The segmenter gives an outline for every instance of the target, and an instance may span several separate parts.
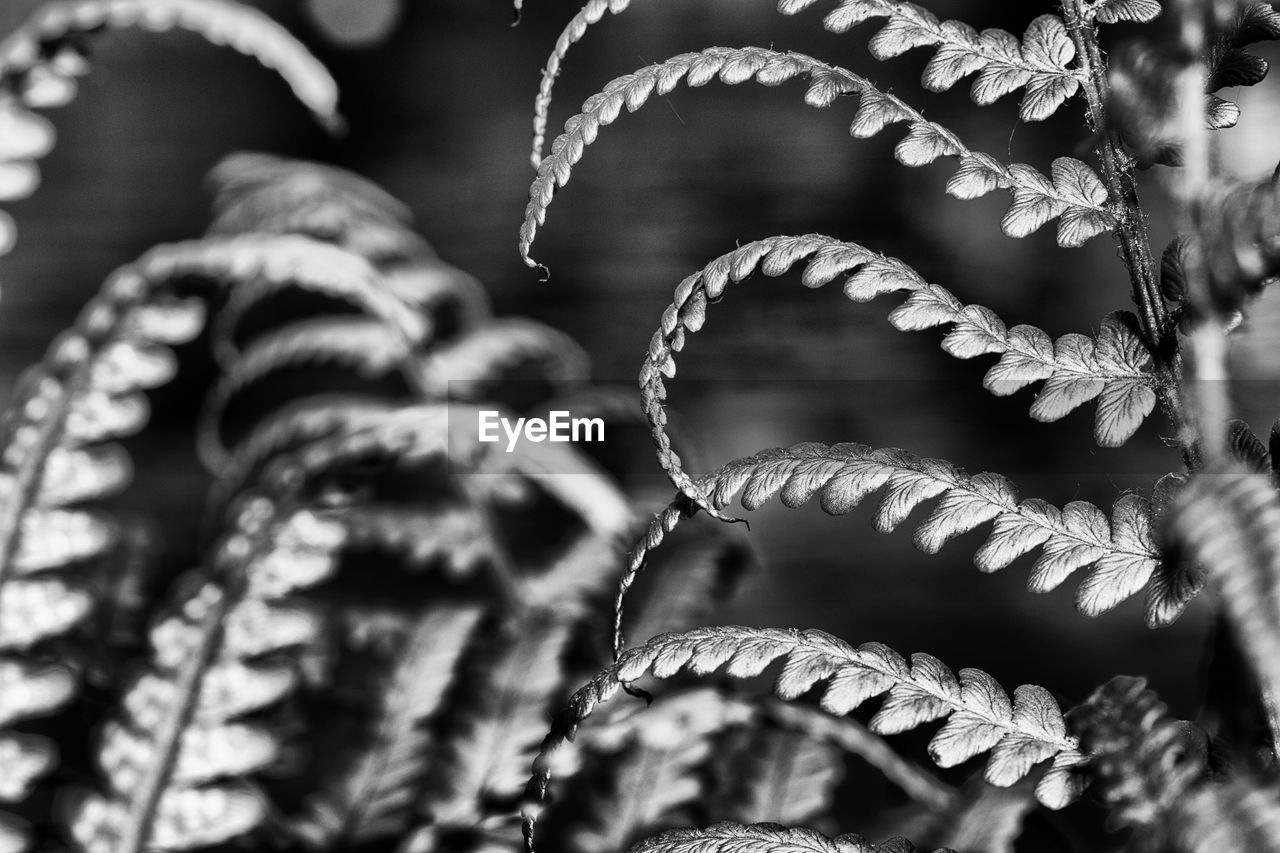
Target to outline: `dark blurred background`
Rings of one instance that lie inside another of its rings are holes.
[[[422,232],[445,259],[479,276],[490,289],[499,313],[531,315],[572,333],[593,356],[597,377],[632,384],[650,336],[679,279],[741,243],[775,234],[828,233],[901,258],[962,298],[1052,333],[1094,330],[1107,311],[1129,306],[1127,277],[1108,236],[1075,251],[1056,248],[1052,226],[1022,241],[1005,238],[997,228],[1006,194],[964,203],[945,196],[946,164],[908,171],[892,160],[895,131],[865,142],[847,136],[853,102],[818,112],[803,105],[803,85],[680,88],[604,131],[555,202],[533,252],[551,271],[547,284],[518,260],[515,240],[532,174],[528,156],[533,97],[545,57],[578,3],[528,1],[521,27],[500,0],[320,0],[313,15],[297,0],[262,0],[256,4],[289,26],[326,61],[341,85],[350,134],[337,142],[323,136],[272,73],[189,35],[124,32],[93,40],[93,69],[74,104],[50,113],[60,135],[35,198],[10,207],[19,224],[18,248],[0,263],[0,381],[6,390],[111,270],[159,242],[197,237],[209,219],[201,177],[227,151],[249,148],[334,162],[380,182],[412,207]],[[1032,392],[997,400],[979,386],[991,357],[960,363],[941,352],[938,332],[899,334],[884,319],[896,301],[852,305],[837,288],[808,292],[793,277],[755,280],[732,291],[690,344],[672,391],[673,409],[693,445],[680,448],[699,471],[762,448],[807,440],[892,446],[1011,476],[1026,497],[1089,499],[1107,508],[1123,489],[1145,489],[1180,459],[1160,438],[1170,428],[1158,414],[1123,450],[1099,450],[1090,439],[1092,405],[1051,426],[1027,418]],[[977,573],[970,560],[986,532],[964,536],[933,558],[915,552],[907,529],[884,537],[870,529],[871,506],[842,518],[771,507],[754,515],[751,540],[763,562],[724,621],[821,627],[856,643],[873,639],[990,671],[1010,686],[1035,680],[1072,704],[1112,673],[1148,674],[1181,716],[1192,716],[1209,621],[1201,601],[1172,629],[1147,631],[1138,599],[1095,621],[1079,617],[1072,606],[1073,582],[1044,597],[1025,592],[1028,559],[994,576]],[[829,2],[791,19],[777,14],[770,0],[635,0],[634,8],[597,26],[569,55],[553,109],[553,130],[611,78],[682,51],[718,44],[796,49],[855,70],[912,101],[979,150],[1044,168],[1057,155],[1083,156],[1089,142],[1078,102],[1040,125],[1018,122],[1015,96],[983,110],[969,104],[966,85],[942,96],[920,93],[917,81],[928,51],[879,64],[865,50],[874,22],[841,37],[821,30]],[[1240,409],[1262,435],[1276,416],[1280,309],[1274,296],[1263,300],[1233,355],[1248,384]],[[1260,179],[1276,164],[1280,106],[1275,79],[1240,94],[1245,119],[1221,137],[1223,166],[1242,179]],[[180,465],[140,469],[133,499],[141,506],[166,498],[179,538],[202,499]],[[1021,32],[1039,10],[1024,3],[934,2],[938,15]],[[1173,233],[1155,172],[1142,176],[1158,251]],[[16,27],[38,0],[3,0],[0,31]],[[1121,25],[1106,34],[1114,41],[1137,32]],[[170,406],[196,406],[199,401],[171,394]]]

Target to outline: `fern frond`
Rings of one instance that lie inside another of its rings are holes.
[[[188,30],[214,44],[223,45],[252,58],[281,75],[296,96],[324,126],[338,130],[343,122],[337,111],[338,92],[336,84],[323,66],[286,29],[253,7],[224,0],[57,0],[43,4],[25,25],[0,42],[0,88],[16,93],[29,107],[58,106],[74,97],[75,85],[69,70],[84,72],[81,66],[57,62],[58,55],[77,38],[91,33],[139,26],[150,31]]]
[[[515,377],[520,381],[529,382],[541,379],[555,387],[584,381],[590,372],[586,352],[568,335],[537,322],[524,319],[497,319],[478,327],[449,343],[428,352],[417,366],[418,384],[428,396],[475,401],[492,399],[489,395],[504,381]]]
[[[1280,499],[1268,477],[1251,472],[1236,464],[1222,469],[1205,469],[1195,473],[1176,499],[1167,519],[1166,537],[1173,548],[1183,551],[1204,567],[1217,586],[1243,652],[1268,702],[1280,696],[1280,549]],[[1280,737],[1280,722],[1272,716],[1272,737]]]
[[[427,724],[439,711],[482,614],[480,608],[472,606],[443,606],[430,608],[403,639],[393,665],[384,675],[385,684],[376,690],[372,718],[367,725],[368,743],[347,751],[329,771],[316,792],[308,798],[304,815],[293,822],[294,828],[310,849],[329,850],[380,840],[402,831],[410,818],[419,783],[427,775],[433,739]]]
[[[960,169],[948,184],[948,192],[959,198],[976,198],[1001,187],[1012,193],[1012,204],[1001,222],[1002,230],[1011,237],[1023,237],[1061,215],[1057,242],[1064,246],[1077,246],[1115,226],[1117,219],[1108,206],[1106,190],[1098,176],[1082,162],[1059,157],[1052,180],[1026,164],[1003,165],[988,155],[970,150],[954,133],[933,122],[895,96],[882,92],[858,75],[799,53],[784,53],[755,47],[737,48],[713,47],[700,52],[683,54],[616,79],[583,104],[582,112],[566,121],[564,132],[552,143],[550,155],[542,160],[532,186],[519,237],[519,251],[527,266],[537,266],[529,251],[557,188],[566,184],[573,169],[601,128],[614,122],[624,106],[631,112],[639,108],[654,94],[665,95],[683,80],[690,86],[701,86],[716,78],[730,86],[752,80],[771,87],[798,77],[810,81],[805,102],[814,107],[830,107],[840,95],[853,94],[861,102],[850,132],[859,139],[873,136],[892,123],[908,122],[908,134],[895,148],[895,157],[906,166],[923,166],[945,155],[959,158]]]
[[[767,276],[780,276],[798,264],[804,263],[803,285],[815,289],[845,275],[844,294],[853,301],[864,302],[886,293],[909,293],[907,300],[889,315],[894,326],[903,331],[951,326],[941,346],[951,355],[965,359],[993,353],[1002,356],[985,377],[983,386],[996,395],[1008,395],[1043,380],[1044,384],[1031,408],[1032,417],[1041,421],[1056,421],[1090,400],[1098,399],[1093,436],[1101,446],[1117,447],[1133,435],[1155,406],[1157,378],[1151,369],[1152,358],[1130,315],[1118,313],[1107,316],[1096,339],[1072,333],[1054,341],[1036,327],[1023,325],[1008,329],[1000,318],[983,306],[965,305],[945,289],[926,282],[906,264],[855,244],[813,234],[770,238],[752,242],[722,256],[681,282],[652,339],[640,375],[643,409],[649,419],[661,466],[675,485],[713,516],[717,515],[694,490],[666,433],[664,377],[675,376],[674,353],[683,350],[689,336],[702,328],[710,304],[719,300],[730,283],[743,281],[759,270]]]
[[[240,506],[234,530],[226,536],[213,560],[215,572],[180,591],[173,613],[157,622],[151,632],[151,664],[124,689],[120,716],[104,727],[97,752],[106,789],[82,793],[68,804],[69,833],[83,849],[135,853],[151,849],[180,850],[216,844],[251,833],[268,817],[262,792],[246,778],[274,764],[281,748],[281,735],[260,712],[277,705],[297,687],[298,673],[287,651],[314,641],[321,626],[316,616],[290,596],[325,579],[334,569],[334,551],[342,542],[342,531],[307,512],[281,513],[264,498],[253,498]]]
[[[1032,21],[1021,40],[1009,32],[995,28],[979,31],[959,20],[942,21],[922,6],[898,0],[844,0],[823,19],[826,30],[843,33],[871,18],[886,18],[887,22],[872,39],[869,46],[872,56],[883,61],[924,45],[936,49],[921,79],[926,91],[946,91],[966,77],[978,73],[970,94],[975,104],[987,105],[1018,89],[1025,89],[1018,116],[1024,121],[1045,120],[1079,90],[1081,73],[1070,66],[1076,50],[1061,18],[1043,14]],[[779,0],[779,12],[791,15],[816,4],[819,0]]]
[[[512,626],[490,649],[477,686],[468,691],[465,706],[456,710],[446,752],[433,769],[426,796],[420,801],[420,811],[427,823],[444,828],[469,828],[492,813],[493,802],[509,801],[519,794],[543,733],[552,698],[565,679],[563,656],[574,626],[545,612],[538,612]]]
[[[739,745],[725,764],[723,773],[730,783],[722,795],[729,808],[725,814],[727,819],[746,824],[769,822],[788,824],[803,824],[830,810],[836,787],[844,776],[843,756],[835,746],[794,733],[767,730],[741,734]]]
[[[1147,686],[1145,679],[1121,676],[1098,688],[1073,715],[1072,725],[1090,759],[1089,770],[1096,780],[1095,792],[1112,810],[1113,820],[1122,827],[1151,827],[1169,820],[1172,811],[1180,809],[1188,791],[1208,776],[1207,736],[1193,724],[1175,721],[1166,716],[1167,708]]]
[[[169,347],[189,340],[204,323],[200,305],[151,292],[134,268],[126,267],[113,274],[99,295],[89,302],[74,327],[54,342],[42,364],[27,371],[5,416],[0,461],[0,677],[0,737],[13,761],[0,761],[0,803],[25,799],[36,777],[51,769],[57,752],[41,737],[11,734],[9,725],[29,718],[49,716],[73,697],[82,665],[72,666],[68,650],[51,651],[49,645],[87,622],[105,595],[86,568],[108,557],[119,536],[119,525],[86,504],[122,491],[132,478],[132,464],[123,449],[109,440],[138,431],[148,419],[149,407],[143,390],[168,383],[177,369]]]
[[[292,290],[371,316],[383,322],[389,334],[397,335],[410,347],[424,338],[429,330],[424,317],[381,288],[381,276],[367,260],[343,249],[301,236],[248,236],[178,243],[155,248],[138,262],[139,269],[152,283],[194,278],[232,286],[229,297],[214,326],[215,346],[221,361],[230,362],[256,330],[243,329],[249,312]],[[293,320],[301,320],[305,315],[301,310],[290,313]]]
[[[256,152],[240,152],[225,157],[209,174],[208,183],[214,191],[214,221],[208,232],[215,235],[296,234],[331,243],[381,265],[397,263],[438,263],[430,246],[411,230],[412,214],[406,206],[374,184],[344,170],[311,162],[299,161]]]
[[[1048,807],[1059,808],[1073,800],[1082,788],[1072,769],[1084,759],[1054,699],[1045,689],[1025,684],[1016,690],[1013,702],[990,676],[977,669],[962,670],[959,679],[937,659],[925,654],[914,655],[910,663],[882,644],[868,643],[856,649],[824,632],[728,626],[659,636],[623,653],[616,662],[577,691],[557,717],[540,751],[527,792],[532,800],[541,801],[549,784],[551,757],[600,704],[613,697],[624,686],[648,674],[663,680],[685,670],[702,677],[724,666],[726,675],[737,679],[757,676],[778,659],[785,662],[773,690],[781,699],[795,699],[822,683],[821,707],[829,713],[843,716],[873,697],[889,694],[871,722],[871,730],[884,735],[912,730],[927,722],[947,718],[947,724],[931,739],[930,756],[942,766],[953,766],[990,751],[985,777],[995,785],[1010,785],[1028,774],[1034,765],[1052,758],[1054,763],[1037,786],[1037,798]],[[536,817],[535,805],[525,809],[525,838],[531,838]]]
[[[880,844],[874,844],[857,835],[847,834],[829,838],[807,828],[790,828],[770,823],[747,825],[725,822],[703,829],[675,829],[638,843],[628,853],[919,853],[916,847],[901,837],[892,838]],[[934,853],[955,853],[951,851],[939,850]]]
[[[62,106],[74,99],[78,87],[75,78],[89,71],[78,42],[94,32],[139,26],[156,32],[176,28],[192,31],[214,44],[226,45],[279,73],[321,124],[334,132],[343,126],[337,110],[338,87],[325,68],[284,28],[255,8],[224,0],[57,0],[42,4],[26,24],[0,41],[0,201],[15,201],[33,195],[41,178],[35,162],[50,152],[56,138],[51,124],[27,109]],[[0,255],[10,252],[17,238],[12,216],[0,210]]]
[[[825,20],[826,29],[839,34],[872,17],[888,18],[888,23],[871,42],[871,53],[878,59],[892,58],[914,47],[933,46],[937,51],[925,71],[922,83],[929,91],[945,91],[970,74],[982,72],[972,90],[975,103],[988,104],[1021,87],[1027,90],[1019,112],[1024,122],[1045,119],[1079,89],[1078,74],[1067,66],[1076,51],[1060,19],[1046,14],[1031,23],[1023,40],[1003,30],[990,29],[979,32],[960,21],[939,21],[932,13],[916,4],[897,0],[844,0]],[[630,6],[630,0],[589,0],[562,31],[543,71],[535,106],[532,164],[536,169],[541,162],[554,83],[570,47],[583,38],[588,28],[607,13],[619,14]],[[789,16],[815,4],[818,0],[779,0],[779,11]]]
[[[917,525],[912,542],[925,553],[936,553],[948,540],[993,521],[991,534],[975,555],[975,565],[984,572],[995,572],[1038,548],[1042,549],[1032,568],[1027,587],[1034,592],[1050,592],[1081,568],[1093,569],[1076,590],[1076,609],[1091,617],[1107,611],[1145,587],[1155,595],[1151,582],[1163,560],[1153,538],[1150,501],[1135,494],[1123,494],[1113,506],[1111,518],[1091,502],[1074,501],[1059,509],[1040,499],[1019,500],[1013,484],[996,473],[969,475],[944,460],[921,458],[900,449],[876,449],[853,443],[831,445],[808,443],[768,451],[731,462],[692,485],[717,510],[728,505],[741,490],[741,506],[752,512],[777,495],[788,508],[798,507],[817,497],[824,512],[837,516],[851,511],[870,495],[885,490],[873,523],[877,532],[893,532],[922,503],[940,497],[929,517]],[[695,507],[683,494],[653,518],[647,531],[630,555],[619,590],[614,624],[620,624],[621,604],[650,553]],[[615,648],[621,648],[621,634],[615,634]]]

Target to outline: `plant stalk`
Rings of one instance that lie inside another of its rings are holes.
[[[1135,177],[1135,162],[1122,145],[1118,133],[1107,120],[1105,103],[1108,90],[1105,59],[1099,46],[1096,28],[1088,12],[1086,0],[1063,0],[1062,8],[1067,29],[1076,50],[1076,62],[1083,73],[1081,87],[1087,103],[1087,121],[1096,138],[1095,151],[1109,198],[1120,214],[1115,232],[1121,256],[1128,270],[1132,298],[1137,307],[1144,334],[1160,375],[1159,393],[1163,410],[1176,429],[1185,454],[1191,443],[1191,434],[1185,423],[1180,392],[1181,358],[1159,284],[1158,263],[1151,249],[1146,215],[1139,202]]]

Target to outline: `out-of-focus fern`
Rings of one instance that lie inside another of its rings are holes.
[[[178,595],[173,614],[151,629],[151,665],[123,690],[121,716],[104,727],[97,750],[106,790],[78,796],[69,807],[69,832],[85,851],[185,850],[225,842],[259,828],[269,815],[263,794],[244,778],[275,763],[283,746],[278,722],[257,715],[286,701],[300,681],[287,651],[313,641],[320,622],[290,596],[326,579],[335,567],[334,550],[342,541],[341,529],[304,512],[289,513],[267,498],[249,499],[237,509],[235,526],[212,556],[212,577],[199,579]]]
[[[903,837],[894,837],[880,844],[871,843],[861,836],[850,834],[829,838],[807,828],[790,828],[771,823],[748,825],[724,822],[704,829],[688,830],[672,830],[644,841],[631,848],[632,853],[727,853],[731,851],[750,850],[762,853],[917,853],[918,849]],[[954,851],[939,850],[934,853],[954,853]]]
[[[338,87],[326,69],[287,30],[255,8],[230,0],[54,0],[39,7],[27,24],[0,41],[0,132],[0,202],[28,198],[40,183],[36,161],[50,152],[56,137],[51,123],[28,110],[62,106],[76,97],[76,79],[89,71],[83,44],[93,33],[135,27],[161,32],[176,28],[193,32],[214,44],[225,45],[280,73],[297,97],[328,129],[337,130],[344,124],[337,111]],[[10,251],[16,238],[11,215],[0,211],[0,255]]]

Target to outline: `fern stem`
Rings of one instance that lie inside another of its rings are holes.
[[[1159,393],[1164,410],[1179,432],[1184,447],[1189,444],[1183,422],[1180,394],[1181,359],[1159,284],[1157,261],[1151,250],[1146,215],[1139,202],[1134,175],[1135,162],[1122,146],[1118,133],[1107,121],[1105,103],[1108,90],[1106,61],[1099,46],[1096,27],[1087,13],[1087,0],[1063,0],[1062,7],[1068,32],[1076,48],[1077,60],[1083,73],[1082,89],[1088,105],[1087,116],[1090,127],[1096,134],[1095,152],[1102,168],[1101,174],[1118,221],[1115,231],[1132,286],[1132,298],[1138,307],[1143,329],[1154,358],[1165,378]]]
[[[1158,352],[1169,332],[1165,307],[1160,292],[1155,259],[1151,251],[1145,214],[1139,203],[1134,177],[1134,161],[1121,145],[1117,132],[1108,126],[1104,102],[1107,94],[1106,63],[1099,47],[1096,28],[1085,13],[1086,0],[1064,0],[1062,6],[1066,25],[1075,47],[1083,75],[1082,86],[1088,106],[1088,120],[1098,139],[1095,150],[1102,167],[1102,177],[1120,220],[1116,232],[1133,287],[1133,297],[1140,310],[1145,330],[1152,345]]]

